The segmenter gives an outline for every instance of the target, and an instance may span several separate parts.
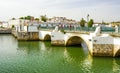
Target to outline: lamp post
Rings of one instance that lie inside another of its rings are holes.
[[[87,24],[89,21],[89,13],[87,16]]]
[[[89,19],[89,14],[87,14],[87,27],[88,25]],[[88,27],[88,31],[89,31],[89,27]]]

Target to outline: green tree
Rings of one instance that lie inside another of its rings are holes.
[[[44,17],[42,14],[41,19],[42,21],[46,22],[48,19],[45,14]]]
[[[15,18],[12,18],[12,20],[15,20]]]
[[[14,27],[16,26],[12,25],[12,29],[16,28]]]
[[[19,19],[26,19],[24,17],[20,17]]]
[[[36,21],[39,21],[39,18],[35,18]]]
[[[92,27],[92,26],[94,23],[93,19],[89,19],[91,20],[87,23],[88,25],[88,27]]]
[[[28,20],[34,20],[34,17],[32,16],[26,16],[25,19]]]
[[[81,27],[84,27],[86,22],[83,18],[80,20],[80,23]]]

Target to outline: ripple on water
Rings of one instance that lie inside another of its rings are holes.
[[[18,41],[13,38],[15,37],[4,35],[0,35],[0,41],[4,41],[2,42],[0,42],[0,46],[3,46],[1,47],[0,48],[0,73],[110,73],[119,72],[120,68],[120,62],[119,58],[114,60],[114,62],[112,58],[102,58],[98,57],[98,58],[90,56],[88,50],[87,51],[85,47],[81,48],[82,47],[55,47],[50,45],[50,42],[46,42],[34,41]],[[9,39],[9,43],[8,41]],[[9,46],[11,47],[8,47]]]

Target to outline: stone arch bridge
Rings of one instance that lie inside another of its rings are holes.
[[[102,34],[98,36],[92,36],[92,35],[87,33],[73,32],[63,33],[59,31],[54,31],[54,32],[52,31],[42,30],[40,31],[39,32],[39,39],[42,40],[46,40],[44,41],[49,40],[51,40],[51,45],[60,46],[68,46],[77,45],[81,45],[82,42],[85,42],[91,55],[96,56],[112,56],[110,57],[120,56],[120,44],[117,44],[120,43],[120,38],[119,41],[118,43],[118,38],[116,41],[112,36],[104,35],[102,35]]]

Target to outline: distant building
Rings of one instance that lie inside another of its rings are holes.
[[[8,22],[2,21],[0,23],[0,27],[7,28],[9,28]]]
[[[67,19],[66,17],[52,17],[54,18],[50,18],[48,21],[48,22],[53,23],[66,24],[76,24],[77,22],[76,21],[71,19]]]
[[[34,21],[30,21],[28,24],[27,32],[38,32],[38,27],[40,26],[40,22]]]
[[[16,19],[14,20],[9,20],[8,23],[10,28],[12,28],[14,25],[15,29],[15,30],[20,31],[24,31],[24,26],[27,26],[29,21],[29,20],[20,19]]]
[[[9,26],[8,22],[4,22],[6,21],[2,22],[2,26],[5,28],[9,28]]]

